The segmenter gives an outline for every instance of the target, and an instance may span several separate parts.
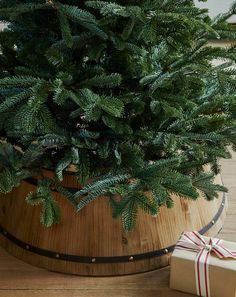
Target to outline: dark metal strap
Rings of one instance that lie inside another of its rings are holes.
[[[133,261],[143,260],[162,256],[169,253],[173,252],[175,245],[169,246],[165,248],[159,250],[138,254],[123,256],[101,257],[89,257],[73,255],[60,253],[39,248],[28,244],[20,240],[11,234],[7,232],[4,228],[0,226],[0,233],[10,241],[16,245],[24,249],[36,254],[50,258],[72,262],[85,263],[108,264],[117,263],[121,263]],[[200,234],[204,234],[217,222],[221,215],[223,211],[225,205],[226,199],[226,194],[224,193],[220,208],[219,209],[214,217],[210,222],[199,231]]]

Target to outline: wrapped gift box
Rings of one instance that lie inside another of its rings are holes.
[[[212,248],[210,238],[202,237],[196,232],[206,243],[205,250],[205,257],[199,261],[206,262],[201,264],[200,270],[197,262],[201,256],[199,257],[202,248],[194,250],[193,246],[187,244],[184,248],[183,245],[183,234],[171,257],[171,263],[170,286],[173,289],[200,296],[215,297],[236,297],[236,243],[222,240],[217,242],[221,247],[229,250],[235,258],[231,257],[227,257],[220,258],[221,253],[217,254]],[[201,282],[200,286],[200,292],[199,291],[199,282]],[[191,232],[187,232],[186,234],[191,234]],[[206,288],[202,288],[201,287],[204,287],[205,284]]]

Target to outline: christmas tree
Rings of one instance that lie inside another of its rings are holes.
[[[229,145],[236,149],[236,72],[235,67],[236,47],[233,42],[236,36],[236,27],[227,23],[227,19],[236,12],[236,4],[228,12],[211,19],[206,10],[197,8],[192,0],[116,0],[109,2],[104,1],[46,0],[1,0],[0,5],[0,17],[7,27],[0,33],[0,129],[1,133],[0,156],[0,191],[7,194],[24,179],[33,176],[40,176],[36,193],[29,193],[25,200],[32,204],[42,204],[42,222],[46,227],[60,221],[60,209],[52,194],[52,189],[56,189],[75,206],[75,210],[79,211],[100,196],[106,196],[114,217],[121,217],[125,231],[134,229],[139,208],[155,216],[161,206],[173,207],[172,194],[178,195],[180,199],[197,199],[201,194],[208,200],[214,199],[219,191],[226,191],[225,186],[214,184],[214,175],[220,173],[219,158],[230,158]],[[74,193],[62,186],[63,176],[72,168],[82,187]],[[227,39],[232,41],[228,48],[210,46],[209,40]],[[44,178],[42,172],[45,167],[55,172],[54,178]],[[215,66],[212,60],[221,58],[222,64]],[[210,165],[206,172],[206,164]]]

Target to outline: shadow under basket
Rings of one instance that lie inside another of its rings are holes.
[[[110,205],[106,197],[99,197],[76,214],[74,207],[61,194],[54,192],[55,198],[61,206],[62,218],[61,223],[50,228],[43,227],[40,222],[41,207],[28,205],[25,201],[25,197],[28,192],[35,190],[36,179],[31,180],[23,181],[20,186],[7,195],[0,195],[0,245],[11,254],[24,261],[36,266],[45,268],[52,271],[89,276],[104,276],[132,274],[148,271],[167,266],[175,244],[183,231],[197,230],[209,236],[215,236],[221,228],[226,215],[227,203],[226,195],[221,193],[218,199],[209,202],[202,197],[195,201],[180,198],[173,196],[174,206],[171,210],[161,206],[157,218],[146,214],[141,210],[139,212],[136,229],[131,232],[125,233],[122,229],[121,220],[112,218]],[[78,183],[74,175],[66,175],[63,184],[69,188],[78,188]],[[220,184],[222,179],[218,175],[215,182]],[[52,174],[47,171],[47,175]]]

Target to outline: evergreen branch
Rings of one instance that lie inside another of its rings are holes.
[[[65,197],[67,198],[70,203],[76,207],[77,203],[77,202],[74,198],[74,197],[73,193],[72,193],[64,187],[59,183],[60,182],[54,181],[54,185],[53,185],[56,190]]]
[[[169,209],[171,206],[168,202],[170,201],[170,197],[168,192],[166,188],[157,180],[156,180],[152,183],[151,188],[151,192],[153,196],[154,200],[158,206],[166,205]]]
[[[51,227],[52,225],[60,223],[60,219],[61,215],[60,212],[60,208],[58,204],[55,200],[51,199],[53,200],[45,200],[43,204],[41,216],[41,223],[46,227]]]
[[[106,126],[112,129],[115,133],[120,134],[127,135],[129,138],[133,133],[133,131],[131,127],[128,123],[125,123],[119,119],[117,119],[108,115],[104,115],[103,117],[102,115],[102,120]]]
[[[84,10],[80,9],[76,6],[68,5],[64,4],[60,4],[58,7],[61,12],[65,15],[66,15],[70,18],[75,21],[84,22],[90,22],[96,24],[96,19],[94,15]]]
[[[58,42],[53,43],[52,48],[56,49],[63,50],[67,49],[68,45],[68,41],[69,41],[69,45],[72,44],[72,49],[76,49],[81,48],[87,44],[87,43],[93,39],[94,35],[90,32],[84,32],[77,36],[71,36],[72,41],[68,40],[67,42],[65,38],[63,39],[65,40],[56,41]]]
[[[46,9],[50,9],[51,7],[46,3],[42,4],[30,3],[25,3],[23,4],[17,4],[16,6],[3,8],[0,9],[0,14],[3,15],[9,15],[13,14],[14,16],[25,13],[29,13],[36,10]]]
[[[107,87],[109,88],[119,86],[121,83],[122,78],[120,74],[116,73],[115,73],[108,75],[104,75],[96,76],[94,77],[81,82],[80,85],[82,87],[88,87],[86,88],[93,87],[98,87],[102,88]]]
[[[30,90],[26,90],[19,93],[9,97],[6,97],[4,101],[0,105],[0,112],[5,112],[13,107],[18,104],[22,102],[27,99],[31,95],[32,91]]]
[[[80,190],[76,193],[75,193],[74,197],[78,198],[85,194],[87,194],[88,195],[81,199],[77,205],[77,211],[79,211],[94,200],[100,196],[103,195],[108,192],[111,187],[118,183],[120,183],[125,181],[130,177],[127,175],[120,175],[116,176],[110,176],[102,178],[99,178],[99,180],[91,183],[87,185],[81,190]]]
[[[20,185],[21,180],[14,170],[12,169],[5,168],[0,171],[0,193],[1,193],[5,194],[11,192],[15,186],[16,187]]]
[[[65,43],[70,49],[73,45],[73,38],[71,32],[70,25],[67,18],[63,13],[59,11],[58,14],[59,19],[60,23],[61,33],[62,31],[62,37],[65,42]]]
[[[58,179],[61,181],[63,180],[63,170],[65,170],[72,162],[71,153],[69,152],[71,151],[67,152],[63,158],[59,161],[56,167],[55,171]]]
[[[59,224],[61,215],[60,210],[60,208],[58,203],[54,198],[51,191],[51,186],[54,182],[46,177],[45,179],[39,180],[37,189],[35,193],[29,193],[26,198],[26,201],[32,205],[35,205],[42,204],[42,208],[41,217],[40,219],[42,223],[45,227],[50,227],[55,224]]]
[[[144,169],[137,173],[137,176],[140,178],[147,178],[153,175],[155,175],[161,170],[169,168],[178,168],[181,162],[182,161],[183,161],[182,157],[174,157],[176,158],[172,158],[160,160],[153,164],[146,166]]]
[[[140,208],[144,210],[144,212],[145,212],[153,216],[157,215],[158,211],[158,204],[153,201],[146,196],[143,192],[140,192],[139,195],[136,196],[137,203]]]
[[[200,175],[194,177],[193,181],[193,185],[204,195],[207,200],[212,200],[216,197],[218,197],[218,192],[226,192],[228,191],[227,188],[222,185],[216,184],[214,184],[214,174],[212,173],[203,173],[203,172],[199,174]]]
[[[42,80],[40,78],[36,78],[31,76],[10,76],[12,77],[8,77],[0,79],[0,88],[4,88],[21,87],[29,87],[37,83]]]
[[[127,206],[122,213],[122,221],[123,229],[128,232],[134,229],[136,224],[138,212],[138,205],[136,199],[133,197],[131,197]]]
[[[2,0],[0,4],[1,19],[8,25],[0,34],[0,126],[2,141],[9,144],[0,144],[0,191],[8,193],[26,177],[38,176],[42,168],[51,168],[56,178],[40,180],[36,192],[28,195],[27,201],[34,205],[40,204],[42,208],[41,220],[47,227],[59,221],[60,211],[51,191],[56,190],[79,210],[98,197],[105,196],[111,203],[114,217],[121,217],[125,231],[134,228],[139,210],[156,216],[159,206],[173,207],[173,197],[196,199],[201,195],[210,200],[217,196],[218,192],[226,190],[223,186],[214,184],[213,175],[219,173],[219,158],[230,158],[229,146],[236,150],[236,70],[236,47],[233,41],[236,37],[236,28],[226,21],[236,10],[234,4],[229,11],[212,20],[204,10],[197,8],[192,0],[94,1],[45,0],[30,1]],[[71,164],[75,167],[75,174],[81,186],[77,193],[70,193],[60,182],[64,177],[64,173]],[[232,41],[232,45],[227,48],[209,45],[209,41],[216,38]],[[204,172],[204,164],[209,164],[211,173]],[[213,61],[219,58],[224,62],[220,65],[214,65]]]
[[[84,27],[88,29],[94,34],[98,36],[103,39],[107,39],[108,37],[106,33],[98,27],[98,26],[95,16],[90,13],[84,10],[80,9],[76,6],[68,5],[64,4],[60,4],[58,7],[59,11],[72,20],[72,21],[77,22]]]
[[[103,177],[103,176],[93,182],[90,183],[83,187],[83,189],[74,194],[74,197],[78,198],[85,194],[89,193],[90,192],[95,192],[97,191],[101,193],[107,192],[110,187],[117,183],[120,183],[126,181],[129,177],[129,175],[125,174],[121,175],[113,176],[110,175],[106,176]]]
[[[124,105],[122,101],[117,98],[110,97],[112,98],[105,97],[101,97],[101,98],[98,103],[98,106],[105,111],[111,115],[116,117],[120,117],[122,114],[124,109]]]

